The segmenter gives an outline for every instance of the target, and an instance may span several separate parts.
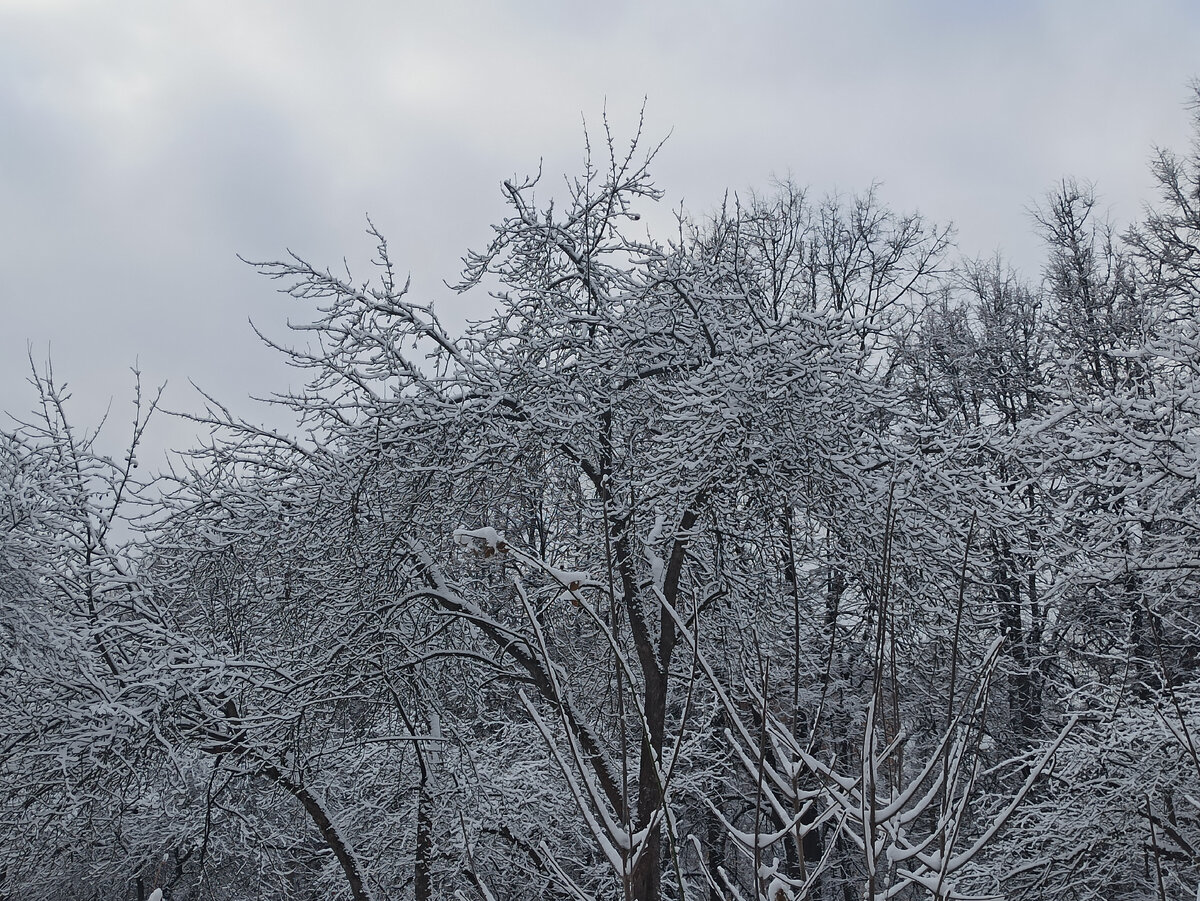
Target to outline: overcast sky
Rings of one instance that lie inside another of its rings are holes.
[[[725,189],[746,190],[787,174],[817,192],[858,190],[878,179],[887,204],[957,224],[960,251],[972,257],[1001,250],[1034,277],[1041,260],[1027,209],[1065,175],[1092,180],[1115,220],[1129,222],[1152,195],[1147,163],[1155,144],[1186,150],[1191,136],[1188,84],[1200,73],[1200,3],[1190,0],[1024,2],[1017,0],[714,2],[519,0],[512,2],[301,2],[297,0],[0,0],[0,411],[29,409],[27,347],[72,385],[79,420],[91,422],[113,397],[115,418],[123,423],[135,359],[150,383],[166,382],[169,407],[197,408],[189,379],[255,417],[246,396],[285,389],[292,376],[254,336],[246,320],[281,338],[286,318],[306,315],[238,260],[278,258],[288,247],[316,263],[369,260],[366,213],[388,236],[399,265],[412,270],[414,295],[435,301],[447,320],[461,322],[467,302],[444,288],[466,248],[483,246],[502,210],[499,181],[543,166],[549,175],[577,171],[582,157],[582,118],[598,125],[605,107],[619,135],[627,134],[645,97],[650,136],[672,135],[653,170],[670,203],[702,212],[718,204]],[[151,439],[156,446],[189,440],[184,426],[163,421]]]

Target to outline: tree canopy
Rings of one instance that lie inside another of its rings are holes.
[[[210,437],[156,478],[140,479],[135,452],[159,400],[140,393],[126,455],[112,459],[69,420],[66,390],[50,371],[33,376],[40,407],[0,439],[0,898],[327,899],[763,899],[1173,898],[1200,892],[1200,332],[1200,150],[1155,157],[1160,196],[1124,229],[1101,219],[1093,190],[1067,179],[1037,209],[1046,266],[1032,281],[999,259],[957,260],[949,228],[886,207],[877,191],[826,197],[786,181],[650,235],[641,216],[662,197],[649,174],[656,152],[639,136],[622,146],[609,133],[560,192],[534,178],[502,183],[508,211],[486,248],[466,254],[458,292],[491,295],[494,312],[456,334],[408,286],[375,227],[377,270],[365,282],[295,257],[254,264],[303,310],[292,342],[266,340],[307,376],[306,388],[280,398],[296,427],[274,432],[234,416],[214,397],[195,418]]]

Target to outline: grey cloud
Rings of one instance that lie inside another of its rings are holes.
[[[1033,276],[1040,258],[1025,208],[1066,173],[1094,179],[1118,217],[1134,217],[1150,183],[1144,166],[1154,142],[1181,146],[1187,139],[1186,89],[1200,32],[1200,11],[1184,2],[916,3],[606,4],[601,15],[593,5],[527,0],[513,4],[275,3],[24,3],[0,0],[0,303],[0,409],[23,410],[31,400],[22,383],[26,342],[53,346],[59,371],[78,385],[83,417],[93,416],[110,395],[126,396],[127,367],[139,356],[150,380],[171,379],[173,404],[186,407],[189,376],[228,400],[285,387],[293,376],[249,333],[246,318],[281,336],[287,315],[302,316],[234,256],[277,257],[289,247],[318,263],[348,260],[364,276],[373,247],[363,234],[365,212],[374,215],[421,296],[436,299],[454,324],[487,308],[486,297],[462,305],[440,283],[456,274],[460,254],[489,240],[488,224],[503,212],[497,182],[544,164],[549,191],[583,159],[581,115],[596,129],[606,105],[618,137],[628,135],[646,96],[650,139],[674,132],[654,168],[669,201],[702,210],[719,203],[725,188],[744,189],[788,173],[815,190],[856,190],[879,178],[886,202],[958,222],[964,252],[984,255],[1001,245]]]

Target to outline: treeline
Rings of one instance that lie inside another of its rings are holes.
[[[493,293],[496,313],[456,335],[406,289],[378,232],[378,271],[364,284],[296,258],[256,265],[301,303],[294,346],[272,345],[309,374],[307,389],[281,399],[297,416],[290,432],[263,430],[208,399],[206,445],[176,456],[173,471],[142,481],[135,454],[158,399],[140,395],[127,454],[112,458],[71,421],[52,373],[34,377],[40,405],[0,442],[0,899],[189,899],[797,899],[926,898],[1164,899],[1196,896],[1200,881],[1200,152],[1155,157],[1159,193],[1140,220],[1121,229],[1102,219],[1089,189],[1064,181],[1037,209],[1047,264],[1032,280],[998,260],[957,261],[948,229],[886,207],[875,193],[824,198],[786,182],[652,239],[638,213],[661,197],[648,175],[654,152],[606,145],[555,198],[537,197],[537,180],[502,185],[509,207],[488,248],[467,255],[459,291]]]

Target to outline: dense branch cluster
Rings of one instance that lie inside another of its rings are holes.
[[[647,235],[640,213],[659,200],[640,139],[623,149],[608,141],[552,201],[536,179],[502,185],[509,209],[486,249],[466,256],[460,292],[491,292],[496,313],[455,335],[400,280],[378,231],[378,276],[362,284],[294,257],[255,265],[304,305],[294,347],[266,340],[310,375],[306,389],[278,399],[296,414],[289,433],[258,428],[208,399],[209,443],[178,457],[170,474],[139,482],[135,452],[158,399],[139,400],[128,454],[114,461],[69,423],[53,373],[34,377],[41,409],[0,439],[0,898],[167,899],[761,899],[1176,898],[1200,891],[1200,381],[1200,157],[1158,156],[1159,203],[1123,234],[1099,219],[1090,191],[1065,181],[1038,210],[1048,257],[1042,279],[1029,283],[999,260],[954,262],[949,231],[885,208],[875,192],[816,200],[790,182],[733,202],[702,221],[680,215],[670,240]]]

